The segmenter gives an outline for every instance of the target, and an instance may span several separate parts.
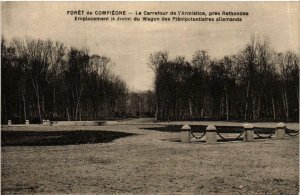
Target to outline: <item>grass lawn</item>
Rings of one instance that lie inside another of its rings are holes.
[[[140,124],[124,124],[104,126],[68,127],[17,127],[3,128],[2,133],[6,130],[24,132],[29,131],[32,135],[39,131],[44,133],[58,131],[50,136],[60,136],[59,131],[81,132],[75,138],[82,136],[81,131],[85,131],[92,135],[105,132],[118,132],[129,133],[114,138],[105,143],[37,146],[2,146],[2,186],[1,193],[6,194],[17,193],[21,194],[36,193],[89,193],[113,194],[118,193],[135,193],[139,194],[152,193],[169,193],[224,194],[297,194],[299,190],[299,137],[288,137],[283,140],[270,139],[266,140],[256,140],[252,142],[224,142],[213,145],[208,145],[204,143],[186,143],[162,141],[162,139],[178,138],[181,133],[152,130],[149,129],[165,127],[161,124]],[[134,137],[126,135],[136,134]]]

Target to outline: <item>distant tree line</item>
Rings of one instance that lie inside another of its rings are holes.
[[[1,46],[1,83],[2,87],[1,102],[1,114],[2,122],[5,123],[10,119],[16,122],[24,122],[26,119],[40,121],[44,119],[61,120],[82,120],[108,118],[115,117],[116,113],[122,113],[126,112],[126,99],[128,92],[126,84],[117,76],[112,73],[111,68],[113,63],[109,57],[98,55],[90,55],[88,49],[84,48],[79,49],[74,47],[68,48],[62,43],[49,40],[32,39],[28,38],[24,39],[12,39],[9,43],[2,35]]]
[[[150,54],[149,63],[155,74],[155,96],[156,108],[155,117],[159,120],[213,119],[230,120],[286,120],[298,120],[299,114],[299,57],[293,51],[287,51],[283,53],[274,51],[270,46],[270,42],[268,38],[259,39],[253,36],[244,49],[235,55],[227,56],[219,60],[213,59],[209,56],[208,52],[201,50],[195,51],[191,61],[187,61],[184,57],[178,56],[173,59],[169,59],[168,52],[160,51]]]
[[[126,117],[134,117],[132,118],[141,117],[153,117],[155,112],[155,102],[154,93],[151,91],[146,91],[144,92],[132,92],[128,94],[126,105]]]

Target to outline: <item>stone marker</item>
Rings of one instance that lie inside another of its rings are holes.
[[[213,144],[217,143],[217,130],[215,126],[213,125],[209,125],[206,129],[206,143],[209,144]]]
[[[186,143],[190,143],[191,140],[190,135],[191,127],[188,125],[184,125],[181,129],[181,142]]]
[[[286,127],[285,123],[281,122],[277,124],[275,128],[276,128],[276,139],[284,139],[285,137],[285,131]]]
[[[10,120],[8,120],[8,126],[11,126],[12,125],[12,121]]]
[[[26,120],[26,123],[24,124],[29,125],[29,120]]]
[[[49,120],[43,120],[43,125],[48,126],[50,126],[51,125]]]
[[[252,124],[245,124],[244,127],[244,132],[245,130],[244,137],[244,141],[250,142],[248,141],[254,141],[254,128]]]

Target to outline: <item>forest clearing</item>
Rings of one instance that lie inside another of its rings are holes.
[[[148,130],[148,128],[161,127],[172,124],[180,124],[180,122],[168,123],[151,123],[152,119],[136,119],[123,121],[116,125],[98,126],[63,126],[59,127],[35,125],[18,127],[9,127],[3,126],[1,130],[20,131],[65,131],[78,130],[123,132],[135,134],[106,143],[51,146],[16,146],[2,147],[2,194],[19,193],[23,194],[30,193],[99,193],[103,194],[122,193],[135,193],[139,194],[152,193],[175,193],[228,194],[249,193],[268,194],[296,194],[299,188],[298,177],[299,136],[278,140],[273,139],[263,140],[256,140],[252,142],[226,142],[210,145],[203,143],[186,143],[162,141],[164,139],[176,138],[180,137],[180,132],[167,132]],[[288,123],[287,127],[293,129],[298,128],[298,123]],[[273,123],[257,123],[256,126],[271,127]],[[242,125],[239,123],[227,122],[214,122],[228,125]],[[205,122],[189,122],[188,124],[201,124],[205,126]]]

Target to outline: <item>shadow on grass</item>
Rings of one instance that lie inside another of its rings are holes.
[[[1,131],[1,146],[48,146],[67,145],[86,144],[103,143],[107,143],[119,138],[135,135],[130,133],[109,131],[100,131],[78,130],[73,131]]]

